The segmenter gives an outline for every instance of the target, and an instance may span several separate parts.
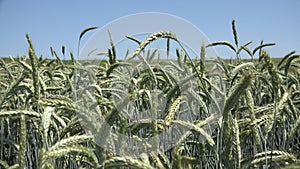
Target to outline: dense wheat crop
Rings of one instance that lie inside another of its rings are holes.
[[[56,59],[37,57],[30,37],[26,35],[29,45],[28,56],[0,60],[0,168],[124,168],[225,168],[300,168],[300,55],[291,52],[275,63],[264,48],[275,44],[262,44],[252,50],[247,47],[251,41],[240,46],[234,21],[232,23],[234,43],[224,41],[216,42],[203,46],[198,58],[190,58],[184,48],[175,50],[177,59],[166,62],[157,57],[155,50],[147,52],[145,48],[152,42],[163,38],[176,43],[180,43],[175,34],[169,31],[163,31],[152,34],[144,42],[131,37],[127,37],[136,42],[138,47],[123,60],[117,60],[115,46],[111,40],[111,48],[104,54],[109,58],[96,65],[87,59],[83,62],[75,60],[71,52],[71,62],[62,61],[55,51],[51,50]],[[227,60],[219,59],[212,61],[206,56],[205,49],[220,45],[229,47],[235,59]],[[172,128],[176,132],[184,128],[190,128],[176,139],[168,138],[174,144],[164,152],[159,148],[160,140],[156,136]],[[116,133],[131,137],[141,144],[137,147],[127,147],[125,142]],[[105,149],[96,143],[99,138],[108,145]],[[161,90],[160,97],[149,92],[154,89]],[[87,134],[83,126],[89,128],[93,135]],[[242,52],[250,57],[246,60],[241,58]],[[210,130],[206,129],[213,121],[215,127]],[[88,31],[96,28],[90,28],[83,31],[80,38]],[[131,154],[125,153],[128,149],[137,153]],[[97,118],[107,123],[96,123]],[[146,141],[150,138],[154,138],[151,144]],[[157,103],[165,103],[165,107],[161,107]],[[135,104],[127,104],[130,99]],[[125,86],[129,91],[123,92]],[[175,79],[183,79],[180,83]],[[209,108],[214,104],[215,109]],[[257,55],[259,59],[252,59]],[[115,105],[116,100],[120,105]],[[63,46],[63,56],[65,51]],[[218,107],[219,102],[222,106]]]

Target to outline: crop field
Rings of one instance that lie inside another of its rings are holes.
[[[65,61],[56,51],[51,50],[54,59],[36,56],[32,40],[26,35],[29,47],[27,56],[0,58],[0,168],[6,169],[21,168],[53,169],[116,168],[166,169],[195,168],[203,169],[258,168],[300,168],[300,55],[293,52],[275,60],[267,52],[268,47],[276,45],[271,43],[262,43],[252,50],[247,47],[252,42],[240,45],[233,20],[232,25],[234,42],[221,41],[203,45],[198,58],[191,58],[183,48],[175,50],[176,58],[168,61],[159,58],[156,51],[147,51],[147,46],[159,39],[166,39],[168,56],[170,42],[180,43],[175,34],[169,31],[162,31],[151,34],[144,41],[129,37],[128,38],[136,42],[137,47],[122,60],[118,59],[115,45],[111,39],[111,48],[104,54],[106,58],[99,63],[87,60],[79,60],[70,52],[71,60]],[[221,45],[232,51],[234,60],[217,58],[213,60],[206,55],[206,49]],[[81,33],[79,40],[85,33],[95,28],[88,28]],[[242,52],[248,56],[247,60],[240,57]],[[62,54],[67,55],[63,46]]]

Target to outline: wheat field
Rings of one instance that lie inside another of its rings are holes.
[[[92,60],[78,61],[70,52],[71,61],[62,60],[58,53],[51,48],[53,59],[36,56],[32,40],[26,35],[29,45],[28,56],[0,58],[0,168],[6,169],[21,168],[53,169],[60,168],[79,169],[98,168],[152,168],[167,169],[192,168],[217,169],[238,168],[300,168],[300,56],[293,51],[274,62],[266,48],[276,44],[263,42],[254,49],[247,48],[251,41],[240,46],[234,20],[232,26],[234,42],[221,41],[203,45],[198,58],[191,58],[182,45],[175,51],[176,59],[166,62],[158,57],[156,51],[146,51],[147,46],[159,39],[166,39],[168,54],[170,42],[181,44],[175,34],[170,31],[162,31],[151,34],[143,41],[127,36],[138,46],[122,60],[117,59],[116,47],[111,39],[111,47],[104,55],[108,58],[95,65]],[[225,59],[218,58],[212,62],[206,54],[206,49],[223,45],[233,52],[233,59]],[[182,133],[175,140],[169,136],[163,140],[159,136],[171,130]],[[137,147],[126,146],[128,143],[122,136],[130,137],[137,143]],[[171,147],[162,152],[166,140],[173,143]],[[97,29],[93,27],[85,30],[80,34],[79,42],[86,32]],[[243,51],[250,59],[240,58]],[[151,93],[154,89],[159,90],[159,96]],[[98,146],[100,141],[108,147]],[[61,54],[66,55],[64,46]],[[87,127],[91,133],[86,132]],[[163,107],[159,103],[165,103]]]

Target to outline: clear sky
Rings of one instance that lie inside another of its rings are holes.
[[[22,55],[27,53],[28,45],[24,34],[28,33],[33,41],[37,55],[50,56],[50,45],[55,50],[60,51],[62,45],[66,46],[67,51],[71,51],[77,54],[77,47],[78,37],[81,31],[86,28],[92,26],[103,26],[114,20],[126,15],[143,12],[160,12],[167,13],[181,17],[189,21],[195,25],[206,34],[210,41],[217,41],[224,40],[233,42],[233,38],[231,28],[231,21],[235,18],[240,42],[241,44],[253,39],[252,49],[259,44],[262,39],[265,42],[275,42],[277,46],[266,48],[271,55],[275,57],[280,57],[295,49],[297,53],[300,53],[300,0],[250,0],[246,1],[218,0],[153,0],[149,1],[137,0],[81,0],[50,0],[46,1],[36,0],[0,0],[0,56],[2,57]],[[227,49],[219,47],[217,49],[220,54]],[[87,40],[93,33],[88,33],[83,40]],[[232,53],[228,53],[224,52],[225,57],[229,57]]]

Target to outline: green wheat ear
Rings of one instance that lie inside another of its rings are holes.
[[[233,87],[233,92],[232,90],[229,94],[229,96],[226,100],[226,102],[223,111],[224,114],[222,115],[226,117],[228,114],[231,108],[236,104],[238,100],[244,93],[251,84],[253,78],[253,74],[252,73],[248,73],[250,74],[245,75],[243,79],[237,84]]]
[[[201,73],[205,73],[206,69],[205,71],[205,63],[206,49],[205,44],[202,44],[201,48],[200,59],[200,71]]]
[[[234,38],[235,43],[238,48],[238,37],[236,29],[235,20],[233,20],[232,23],[232,27]]]
[[[222,157],[224,161],[224,164],[227,168],[234,164],[233,163],[233,158],[232,151],[234,143],[233,142],[233,138],[232,134],[237,133],[238,133],[238,128],[231,126],[237,126],[235,125],[234,124],[234,120],[231,113],[231,110],[236,104],[240,98],[251,84],[253,76],[250,72],[249,74],[245,75],[243,79],[241,79],[240,83],[236,84],[233,88],[231,92],[230,91],[229,96],[226,100],[225,105],[223,111],[223,121],[224,123],[222,127],[223,127],[222,141],[223,146],[223,150],[221,155],[221,159]],[[236,144],[239,142],[239,138],[236,136],[235,142]],[[237,152],[241,150],[238,149],[240,149],[238,145],[236,146]],[[238,153],[238,157],[240,160],[240,153]]]
[[[26,34],[26,37],[29,44],[30,45],[29,50],[29,56],[32,68],[32,75],[34,90],[34,96],[36,100],[36,102],[38,101],[40,97],[40,93],[39,78],[39,74],[37,64],[37,57],[36,57],[32,42],[28,34]]]
[[[126,167],[130,167],[138,169],[153,169],[155,168],[151,166],[145,162],[139,160],[131,157],[126,156],[124,157],[112,157],[111,159],[107,160],[102,164],[98,167],[98,169],[107,168],[107,169],[114,168]]]
[[[140,44],[139,45],[139,46],[128,59],[130,60],[139,55],[141,51],[143,51],[147,45],[148,45],[152,42],[158,39],[163,38],[167,38],[172,39],[176,41],[178,41],[178,40],[175,34],[170,31],[162,31],[154,33],[147,37],[145,41],[144,41]]]
[[[272,162],[294,162],[296,161],[296,157],[292,154],[283,151],[279,151],[277,150],[275,151],[268,151],[259,153],[255,155],[254,154],[254,158],[251,162],[250,165],[261,164],[265,163],[265,160],[272,160]]]
[[[180,106],[180,102],[181,103],[183,97],[182,96],[178,96],[172,103],[168,109],[167,116],[166,114],[165,121],[167,127],[168,125],[168,127],[172,124],[177,112]]]
[[[117,55],[116,57],[117,53],[116,55],[116,50],[115,46],[113,42],[112,36],[109,30],[108,31],[110,41],[111,49],[108,50],[109,56],[110,64],[112,64],[116,63],[116,59]]]
[[[98,160],[93,150],[93,149],[90,148],[82,145],[76,145],[76,144],[71,146],[61,147],[60,149],[56,149],[50,150],[46,152],[46,156],[49,160],[52,158],[59,158],[64,157],[69,154],[72,155],[74,155],[78,158],[86,157],[87,159],[84,161],[86,162],[92,166],[97,167],[98,163]]]

